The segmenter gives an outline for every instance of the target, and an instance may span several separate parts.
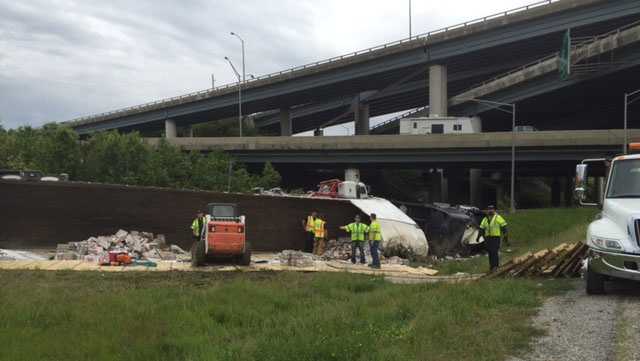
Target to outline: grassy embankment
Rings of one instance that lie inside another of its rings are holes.
[[[535,281],[511,280],[480,281],[469,284],[395,285],[374,277],[342,274],[264,273],[235,274],[173,273],[121,274],[85,272],[1,271],[0,276],[0,360],[349,360],[503,360],[506,355],[523,350],[536,330],[527,322],[543,297],[566,286],[561,281],[545,281],[543,288]]]
[[[587,226],[593,219],[597,212],[596,208],[557,208],[553,209],[522,210],[512,215],[503,214],[509,225],[511,252],[501,252],[501,263],[505,263],[512,258],[530,251],[536,251],[546,248],[551,248],[563,242],[576,242],[584,240]],[[482,273],[488,271],[488,261],[486,255],[469,259],[444,261],[435,264],[433,268],[437,269],[443,274],[452,274],[457,272]],[[502,251],[508,248],[503,246]]]

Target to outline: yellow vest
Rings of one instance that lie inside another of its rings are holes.
[[[369,226],[369,239],[373,241],[381,241],[382,239],[381,231],[381,227],[378,221],[373,221]]]
[[[350,224],[345,227],[347,231],[351,234],[351,240],[357,242],[364,241],[365,239],[365,233],[369,232],[369,228],[366,224],[360,223],[355,223],[355,222]]]
[[[325,234],[325,221],[319,218],[316,218],[314,222],[314,236],[317,238],[324,238]]]
[[[492,237],[500,237],[502,234],[501,228],[507,226],[507,222],[499,214],[495,214],[491,219],[487,216],[483,219],[479,227],[485,231],[485,236]]]
[[[307,219],[305,226],[306,227],[306,231],[313,233],[314,233],[314,226],[315,228],[314,217],[312,216],[308,216]]]

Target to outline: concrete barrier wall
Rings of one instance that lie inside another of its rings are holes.
[[[58,243],[82,240],[94,235],[113,234],[119,229],[145,231],[164,234],[169,242],[187,248],[191,245],[190,225],[196,211],[205,208],[207,203],[214,202],[237,203],[242,214],[247,215],[247,238],[254,250],[275,251],[286,249],[302,249],[306,234],[302,228],[301,221],[313,208],[326,215],[330,236],[344,235],[337,227],[349,222],[360,211],[347,201],[301,198],[244,195],[154,188],[67,182],[54,183],[34,182],[0,182],[0,248],[21,248],[54,247]]]

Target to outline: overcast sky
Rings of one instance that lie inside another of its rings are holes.
[[[241,61],[239,40],[229,35],[230,30],[239,33],[246,41],[246,66],[248,74],[259,75],[403,38],[408,35],[408,0],[185,0],[181,1],[141,0],[78,1],[60,0],[0,0],[0,123],[6,128],[28,125],[37,126],[49,121],[60,121],[205,89],[211,86],[211,73],[215,74],[216,85],[232,82],[235,78],[223,56],[228,56],[239,66]],[[421,33],[530,3],[534,0],[413,0],[413,33]]]

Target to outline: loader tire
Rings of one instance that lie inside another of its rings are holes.
[[[250,265],[251,259],[251,249],[249,244],[247,242],[244,253],[239,257],[238,262],[239,265],[247,266]]]
[[[192,267],[199,267],[204,265],[205,263],[205,247],[204,240],[199,240],[192,245],[191,252],[191,263]]]
[[[588,265],[585,277],[586,289],[586,293],[590,295],[598,295],[605,294],[605,276],[602,275],[595,272],[591,269],[590,265]]]

